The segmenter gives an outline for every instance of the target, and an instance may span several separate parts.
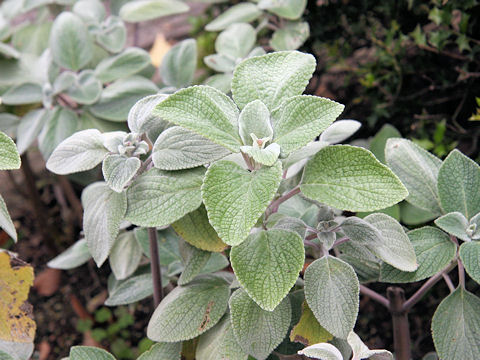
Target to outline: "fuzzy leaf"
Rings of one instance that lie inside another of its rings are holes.
[[[156,169],[152,169],[138,177],[127,190],[128,208],[126,215],[126,219],[139,226],[166,226],[198,208],[202,202],[200,189],[205,170],[200,168],[187,171],[167,172]]]
[[[2,103],[8,105],[17,105],[39,103],[42,101],[42,88],[39,84],[35,83],[27,83],[29,82],[10,87],[0,98]]]
[[[188,39],[180,42],[171,48],[163,58],[160,69],[160,74],[163,81],[166,85],[174,87],[178,89],[191,85],[193,80],[197,62],[197,47],[195,39]]]
[[[308,0],[259,0],[258,6],[260,9],[267,10],[282,18],[293,20],[299,19],[302,15],[305,9]]]
[[[68,108],[61,107],[57,107],[53,110],[49,111],[46,115],[46,122],[41,132],[38,137],[39,148],[44,158],[48,159],[59,144],[64,140],[76,132],[78,125],[78,117],[76,113]]]
[[[136,74],[143,69],[149,64],[151,63],[149,53],[142,49],[135,47],[129,47],[117,55],[106,58],[99,63],[95,69],[95,76],[104,83],[108,83],[121,78]]]
[[[188,340],[198,336],[214,326],[224,314],[227,309],[229,294],[229,285],[227,281],[220,276],[209,275],[205,275],[196,279],[186,286],[178,286],[166,296],[156,309],[150,320],[147,330],[147,336],[151,339],[155,341],[173,342],[178,341]]]
[[[134,273],[140,263],[142,255],[142,250],[134,235],[133,231],[123,233],[118,236],[111,250],[109,258],[109,264],[116,279],[121,280],[125,279]]]
[[[240,63],[235,69],[232,84],[232,92],[233,98],[241,110],[249,103],[255,100],[261,100],[271,111],[280,105],[285,100],[293,96],[302,94],[306,87],[315,69],[316,63],[313,56],[295,51],[289,51],[285,52],[277,52],[247,59]]]
[[[347,340],[348,344],[350,345],[353,351],[353,359],[361,359],[382,360],[393,360],[393,354],[386,350],[370,350],[362,341],[357,334],[356,335],[353,331],[348,335]]]
[[[328,343],[319,343],[321,344],[310,345],[297,353],[301,355],[308,356],[309,358],[325,360],[343,360],[342,353],[334,346]]]
[[[438,172],[442,163],[439,159],[409,140],[396,138],[391,138],[387,140],[385,151],[385,157],[388,165],[399,178],[408,190],[409,194],[406,200],[415,206],[438,215],[442,213],[440,206],[437,188],[437,180]]]
[[[141,165],[140,159],[133,157],[129,157],[122,155],[114,154],[112,155],[108,155],[104,160],[102,166],[102,170],[105,180],[112,190],[116,192],[122,192],[127,184],[130,182],[137,172]]]
[[[302,343],[306,346],[328,341],[333,339],[333,336],[319,324],[312,311],[306,302],[303,302],[302,307],[302,313],[299,321],[293,328],[290,334],[290,341]]]
[[[466,232],[469,225],[468,221],[463,214],[457,211],[458,212],[452,212],[442,216],[438,218],[434,221],[436,225],[446,232],[459,238],[464,241],[470,241],[470,239]]]
[[[480,284],[480,242],[476,241],[467,243],[463,243],[460,248],[459,254],[464,266],[466,271],[471,278],[475,281]]]
[[[138,22],[145,21],[176,14],[183,13],[189,10],[189,6],[181,1],[175,0],[140,0],[138,1],[133,1],[125,3],[121,8],[119,14],[124,21],[131,22]]]
[[[66,270],[75,268],[84,264],[92,257],[88,249],[87,243],[85,239],[80,239],[65,251],[58,255],[47,263],[47,267]]]
[[[428,226],[413,230],[407,233],[408,236],[415,250],[417,261],[419,265],[416,271],[409,272],[405,272],[397,269],[385,263],[382,264],[381,268],[380,281],[391,283],[403,283],[414,282],[422,280],[432,276],[443,269],[454,259],[456,251],[456,247],[447,234],[436,228]]]
[[[213,21],[206,25],[205,30],[210,31],[218,31],[226,29],[229,26],[234,23],[248,23],[257,19],[263,12],[254,4],[246,2],[248,3],[240,3],[231,7],[220,15],[216,17]]]
[[[70,349],[69,360],[115,360],[115,357],[108,352],[102,349],[97,347],[83,346],[75,346]]]
[[[438,175],[438,192],[443,210],[447,213],[454,212],[461,212],[468,220],[480,211],[480,166],[457,150],[453,150],[447,157],[440,168]]]
[[[2,132],[0,132],[0,170],[6,170],[19,169],[21,164],[20,157],[15,144],[12,139]]]
[[[17,240],[17,233],[14,225],[10,216],[5,202],[2,196],[0,194],[0,228],[4,230],[7,234],[9,236],[16,242]]]
[[[308,304],[321,326],[333,335],[342,338],[346,338],[354,326],[357,318],[359,303],[359,283],[356,274],[351,266],[339,259],[329,256],[327,256],[316,260],[310,264],[305,272],[305,297]]]
[[[354,120],[337,120],[330,125],[320,136],[319,140],[330,144],[334,144],[339,143],[345,140],[355,133],[361,126],[361,122]]]
[[[288,296],[272,311],[267,311],[258,306],[248,295],[243,289],[238,289],[232,295],[229,302],[232,320],[233,331],[238,342],[244,352],[249,354],[258,360],[265,360],[272,351],[281,343],[287,332],[290,324],[291,316],[291,308]]]
[[[274,196],[280,183],[282,171],[280,161],[271,167],[267,167],[251,172],[245,170],[235,163],[228,161],[218,161],[210,166],[206,174],[202,188],[202,195],[210,222],[224,242],[232,246],[237,245],[244,241],[252,228],[263,213]]]
[[[255,162],[259,163],[264,165],[271,166],[275,164],[280,154],[280,146],[275,143],[268,145],[265,149],[261,149],[255,146],[241,146],[241,152],[246,154],[255,160]]]
[[[101,83],[94,75],[93,70],[84,70],[78,74],[75,78],[73,86],[71,87],[65,92],[71,99],[80,104],[93,104],[99,99],[102,89]]]
[[[271,139],[273,136],[273,130],[270,121],[270,112],[264,103],[259,100],[255,100],[245,106],[241,112],[238,120],[240,137],[245,145],[253,145],[253,140],[251,134],[254,134],[259,139],[267,138]]]
[[[250,24],[244,23],[235,23],[219,34],[215,42],[215,49],[218,54],[227,56],[235,60],[245,58],[251,50],[255,44],[256,38],[256,33],[254,28]]]
[[[404,199],[409,194],[404,186],[391,170],[377,160],[369,151],[362,148],[345,145],[335,145],[324,148],[317,153],[306,165],[301,186],[301,190],[304,195],[312,199],[343,210],[356,211],[372,211],[385,208],[395,204]]]
[[[480,339],[477,335],[480,330],[480,299],[475,296],[461,287],[459,287],[440,303],[432,319],[432,334],[435,346],[440,359],[456,360],[475,359],[480,358]]]
[[[145,133],[152,130],[158,129],[162,130],[166,127],[168,123],[152,113],[153,109],[161,102],[166,99],[169,95],[162,94],[158,94],[145,97],[136,102],[134,106],[130,110],[128,114],[128,127],[133,132],[140,133]]]
[[[91,253],[98,267],[102,265],[107,258],[118,234],[121,222],[124,218],[127,207],[127,199],[125,193],[117,193],[111,190],[108,185],[102,182],[96,182],[85,188],[82,194],[82,204],[84,208],[83,228],[90,253]]]
[[[195,247],[185,243],[186,253],[185,267],[181,275],[178,280],[178,285],[182,286],[187,284],[190,282],[198,275],[202,272],[202,270],[210,259],[212,253],[207,251],[201,250]]]
[[[293,23],[288,23],[283,27],[279,29],[274,32],[270,41],[270,46],[276,51],[295,50],[304,44],[305,41],[309,38],[310,34],[310,28],[308,22],[295,22]]]
[[[153,294],[153,283],[152,276],[150,273],[136,275],[119,282],[113,289],[109,290],[109,296],[105,303],[108,306],[114,306],[130,304],[145,299]],[[162,284],[168,285],[162,281]]]
[[[373,138],[370,143],[369,146],[370,151],[373,153],[378,160],[385,164],[386,163],[385,154],[385,149],[386,143],[389,138],[398,138],[402,136],[396,128],[389,124],[385,124]]]
[[[142,354],[137,360],[180,360],[181,358],[182,342],[176,342],[174,343],[157,343],[153,345],[150,349]]]
[[[29,111],[26,115],[22,117],[18,126],[17,133],[16,142],[19,153],[22,154],[30,147],[37,137],[42,130],[49,116],[49,111],[42,109],[34,109],[36,110]]]
[[[97,43],[109,52],[116,53],[120,52],[124,48],[126,41],[126,37],[127,37],[125,24],[121,19],[116,16],[109,16],[102,24],[99,33],[97,33],[96,38]]]

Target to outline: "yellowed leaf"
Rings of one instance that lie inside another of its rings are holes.
[[[5,251],[0,251],[0,339],[6,341],[27,343],[33,341],[36,329],[36,325],[33,319],[32,307],[27,301],[29,290],[33,284],[34,274],[33,269],[31,266]]]
[[[163,34],[159,33],[160,34],[157,34],[154,42],[150,51],[150,56],[152,64],[156,67],[159,67],[162,62],[163,58],[168,51],[169,51],[172,46],[165,38]]]
[[[307,346],[319,343],[326,342],[334,338],[333,336],[319,324],[310,308],[308,306],[306,302],[303,302],[302,307],[302,313],[299,322],[295,325],[290,334],[290,340],[293,342],[298,342],[303,344]]]

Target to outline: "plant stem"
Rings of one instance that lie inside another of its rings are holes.
[[[389,300],[380,294],[369,288],[364,285],[360,285],[360,292],[361,294],[369,297],[373,300],[385,306],[388,310],[390,305]]]
[[[449,275],[445,273],[442,273],[442,277],[443,277],[451,293],[452,292],[455,290],[455,287]]]
[[[272,214],[277,212],[280,205],[281,204],[299,193],[300,193],[300,189],[298,185],[291,190],[277,199],[271,202],[269,206],[269,214]]]
[[[408,316],[407,314],[408,310],[405,310],[405,297],[404,290],[399,287],[389,287],[387,290],[387,296],[390,304],[389,308],[392,316],[394,344],[395,358],[397,360],[411,360],[411,341],[410,336]]]
[[[74,212],[77,220],[79,224],[82,224],[83,214],[83,207],[79,199],[76,194],[74,189],[71,183],[66,176],[58,176],[59,183],[61,188]]]
[[[461,286],[464,290],[465,286],[465,272],[463,264],[460,258],[458,258],[458,268],[459,286]]]
[[[160,267],[158,246],[157,237],[157,229],[154,227],[149,227],[148,232],[150,250],[151,270],[153,283],[154,293],[154,304],[155,308],[157,307],[163,298],[163,290],[161,278],[161,271]]]

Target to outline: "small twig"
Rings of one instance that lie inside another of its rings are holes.
[[[460,258],[458,258],[458,268],[459,286],[461,286],[464,290],[465,286],[465,270],[462,262]]]
[[[369,288],[364,285],[360,285],[360,292],[361,294],[369,297],[373,300],[379,303],[389,309],[390,304],[388,299],[380,294]]]
[[[348,237],[344,237],[336,240],[335,241],[332,247],[333,247],[333,248],[338,246],[350,240]]]
[[[297,186],[291,190],[277,199],[271,202],[268,213],[269,215],[274,213],[277,212],[280,205],[281,204],[299,193],[300,193],[300,188],[301,187]]]
[[[57,95],[57,100],[61,100],[58,102],[61,102],[64,107],[68,107],[74,109],[78,108],[78,104],[67,95],[65,94],[60,93],[58,94]]]
[[[150,247],[150,251],[151,269],[154,292],[154,305],[156,309],[163,298],[163,290],[161,278],[161,271],[160,267],[158,246],[157,235],[157,231],[155,227],[149,227],[148,230],[149,243]]]
[[[442,273],[442,275],[451,293],[452,292],[455,290],[455,287],[449,275],[444,273]]]
[[[305,238],[304,243],[305,245],[318,249],[322,248],[321,247],[320,245],[309,240],[306,240]]]

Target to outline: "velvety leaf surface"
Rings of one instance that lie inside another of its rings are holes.
[[[4,230],[7,234],[9,236],[16,242],[17,240],[17,235],[15,227],[12,220],[10,216],[5,202],[2,196],[0,194],[0,228]]]
[[[255,44],[256,38],[256,31],[250,24],[244,23],[235,23],[219,34],[215,42],[215,49],[217,53],[233,59],[233,60],[246,57]]]
[[[178,285],[182,286],[187,284],[200,274],[212,255],[212,253],[207,251],[201,250],[195,247],[185,243],[186,251],[185,267],[181,275],[178,280]]]
[[[361,122],[354,120],[337,120],[330,125],[326,130],[322,132],[319,139],[321,142],[325,142],[330,144],[334,144],[339,143],[345,140],[355,133],[361,126]]]
[[[128,114],[128,127],[133,132],[140,133],[144,133],[154,129],[160,128],[162,131],[167,126],[167,122],[152,113],[154,108],[169,96],[161,93],[160,94],[147,96],[138,101],[130,110]]]
[[[113,289],[109,289],[109,296],[105,302],[105,305],[110,306],[114,306],[130,304],[145,299],[153,294],[153,287],[152,276],[149,272],[145,274],[135,275],[123,281],[120,281]]]
[[[138,22],[145,21],[161,17],[182,13],[189,10],[189,6],[181,1],[175,0],[139,0],[141,1],[126,2],[120,9],[119,15],[124,21],[131,22]]]
[[[150,349],[142,354],[137,360],[180,360],[181,356],[182,342],[176,342],[174,343],[157,343],[153,345]]]
[[[299,321],[293,328],[290,334],[290,341],[302,343],[306,346],[313,345],[319,343],[328,341],[333,339],[333,336],[319,324],[308,304],[304,301],[302,305],[302,311],[301,316]]]
[[[274,32],[270,41],[270,46],[276,51],[296,50],[297,49],[304,44],[305,41],[309,38],[310,34],[310,28],[308,22],[295,22],[291,23],[287,23],[284,27],[279,29]]]
[[[161,63],[160,72],[162,79],[165,84],[179,89],[191,85],[194,78],[194,75],[197,63],[197,50],[196,41],[193,39],[188,39],[178,43],[171,48],[163,58]]]
[[[270,112],[264,103],[259,100],[254,100],[245,106],[241,112],[238,120],[239,126],[239,133],[244,145],[253,145],[253,140],[251,136],[252,132],[258,139],[269,138],[270,140],[273,136],[273,130],[270,121]]]
[[[1,97],[2,103],[8,105],[17,105],[38,103],[42,101],[42,88],[39,84],[35,83],[25,83],[13,86],[4,93]]]
[[[127,184],[130,182],[137,172],[141,165],[140,159],[136,157],[128,157],[123,155],[114,154],[106,156],[102,165],[102,170],[105,180],[112,190],[116,192],[122,192]]]
[[[361,359],[382,360],[393,360],[393,354],[386,350],[370,350],[362,341],[357,334],[356,335],[353,331],[348,335],[347,340],[348,344],[350,345],[353,351],[353,359]]]
[[[469,225],[468,221],[463,214],[457,211],[458,212],[452,212],[442,216],[438,218],[434,221],[436,225],[446,232],[457,237],[464,241],[470,241],[470,239],[466,232]]]
[[[257,6],[261,9],[267,10],[279,16],[279,17],[291,20],[295,20],[301,17],[305,9],[308,0],[260,0]]]
[[[247,23],[256,20],[263,12],[254,4],[246,2],[248,3],[240,3],[231,7],[218,16],[204,28],[208,31],[218,31],[226,29],[229,26],[234,23]]]
[[[129,231],[123,233],[118,236],[111,250],[109,258],[109,264],[116,279],[121,280],[125,279],[134,273],[140,263],[142,256],[142,250],[134,235],[133,231]]]
[[[342,353],[334,346],[328,343],[321,343],[319,344],[311,345],[298,352],[298,354],[306,356],[310,358],[316,359],[327,360],[343,360]]]
[[[135,74],[150,64],[150,56],[145,50],[135,47],[129,47],[117,55],[105,59],[100,62],[95,69],[95,76],[104,83],[112,82],[112,81]]]
[[[389,138],[397,138],[402,137],[400,133],[396,128],[389,124],[385,124],[373,138],[370,143],[369,146],[370,151],[373,153],[378,160],[385,164],[386,163],[385,154],[385,149],[386,143]]]
[[[115,357],[108,352],[102,349],[97,347],[85,346],[75,346],[70,349],[69,360],[115,360]]]
[[[56,107],[56,108],[48,112],[46,122],[38,137],[39,148],[44,158],[48,159],[55,149],[61,142],[75,133],[79,124],[77,113],[69,109],[61,107]]]
[[[47,263],[47,266],[51,268],[62,269],[66,270],[74,268],[82,265],[88,261],[92,257],[88,249],[87,243],[85,239],[80,239],[65,251],[58,255]]]
[[[2,132],[0,132],[0,170],[6,170],[19,169],[21,164],[20,157],[15,144],[12,139]]]
[[[471,278],[480,284],[480,242],[474,241],[473,242],[463,243],[460,247],[459,254],[464,266],[466,271]]]

